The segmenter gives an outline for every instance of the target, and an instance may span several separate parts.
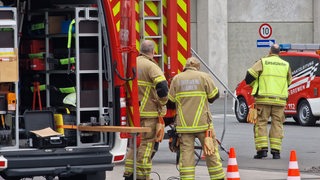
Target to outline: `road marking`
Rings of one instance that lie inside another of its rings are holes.
[[[216,118],[224,118],[224,114],[215,114],[211,117]],[[235,117],[235,115],[233,114],[226,114],[226,117]]]

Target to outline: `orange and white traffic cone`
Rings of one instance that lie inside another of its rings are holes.
[[[236,159],[236,155],[235,151],[233,147],[231,147],[229,152],[229,156],[227,170],[227,180],[240,180],[240,175],[238,169],[237,161]]]
[[[292,150],[290,156],[290,158],[288,170],[288,175],[287,180],[299,180],[301,179],[300,174],[300,173],[297,160],[296,153],[294,150]]]

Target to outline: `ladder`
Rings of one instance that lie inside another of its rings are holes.
[[[158,64],[163,71],[164,69],[164,50],[163,29],[163,19],[162,0],[140,0],[139,3],[139,26],[140,43],[144,40],[148,39],[149,40],[153,40],[155,43],[155,49],[156,53],[154,57],[155,60],[157,60]]]

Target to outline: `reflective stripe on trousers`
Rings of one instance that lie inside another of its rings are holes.
[[[258,118],[257,122],[254,127],[254,134],[256,150],[258,151],[264,148],[268,149],[268,136],[269,138],[270,144],[270,148],[272,149],[281,151],[282,141],[284,135],[283,127],[283,123],[285,119],[284,110],[284,106],[280,106],[268,105],[257,104],[256,106],[258,111]],[[268,135],[268,129],[267,129],[269,117],[271,117],[271,126]]]
[[[194,146],[195,138],[199,139],[202,145],[203,145],[205,136],[205,132],[201,132],[199,133],[181,133],[180,144],[180,160],[179,164],[180,170],[180,179],[183,180],[194,180],[195,178],[195,167],[194,150]],[[210,177],[210,179],[214,180],[218,179],[222,179],[226,176],[225,175],[220,158],[218,147],[218,145],[216,141],[215,136],[213,137],[215,148],[215,152],[214,154],[210,156],[206,156],[206,163]]]
[[[152,168],[152,164],[151,157],[153,150],[155,142],[156,129],[156,125],[158,121],[158,118],[144,118],[146,119],[141,119],[141,127],[149,127],[153,130],[152,131],[147,133],[141,133],[141,141],[140,145],[137,149],[137,179],[149,179],[150,177],[150,173]],[[126,176],[130,176],[133,172],[133,149],[131,146],[126,156],[125,165],[125,170],[124,175]]]

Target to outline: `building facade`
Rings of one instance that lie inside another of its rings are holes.
[[[244,79],[247,69],[256,61],[260,58],[268,54],[269,48],[262,48],[257,46],[257,40],[263,40],[259,32],[260,26],[265,23],[270,24],[272,31],[271,36],[266,40],[273,40],[277,43],[320,43],[320,23],[319,12],[320,1],[314,0],[242,0],[241,3],[237,0],[191,0],[191,46],[212,69],[217,77],[233,92],[239,82]],[[226,88],[216,81],[221,93]]]

